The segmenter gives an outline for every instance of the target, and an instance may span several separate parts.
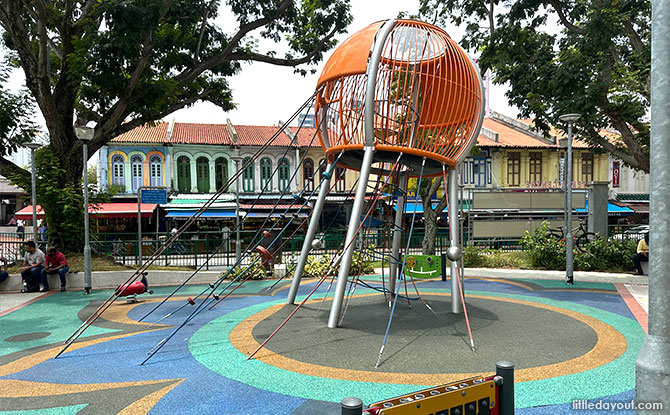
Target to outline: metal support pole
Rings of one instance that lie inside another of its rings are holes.
[[[449,206],[448,210],[450,231],[450,238],[451,246],[458,246],[459,232],[458,207],[458,175],[456,169],[450,169],[448,175],[448,190]],[[459,265],[457,261],[450,261],[451,294],[452,302],[452,313],[458,314],[463,312],[463,306],[461,302],[457,271],[456,270]]]
[[[305,238],[297,265],[295,270],[294,275],[287,299],[286,304],[293,304],[295,300],[301,279],[309,253],[312,247],[312,243],[317,230],[322,211],[326,197],[330,189],[330,182],[333,166],[329,162],[325,171],[329,173],[323,177],[324,179],[319,190],[319,194],[309,221],[308,229],[306,233]]]
[[[499,412],[500,415],[514,415],[514,364],[507,361],[496,362],[496,375],[502,377],[502,384],[497,386],[500,386],[499,392],[498,405],[500,409]]]
[[[670,414],[670,271],[665,263],[670,253],[670,184],[670,88],[670,28],[666,23],[670,16],[670,4],[666,1],[652,0],[651,93],[651,115],[650,158],[650,238],[649,269],[649,311],[648,334],[636,362],[636,402],[657,402],[662,404],[662,409],[637,409],[636,414]]]
[[[36,177],[35,154],[35,148],[31,146],[31,190],[32,212],[32,219],[33,237],[33,241],[38,245],[37,232],[37,226],[36,203]]]
[[[566,285],[573,285],[573,273],[574,269],[573,246],[572,221],[572,182],[573,178],[572,171],[572,140],[573,142],[572,131],[573,123],[578,120],[581,116],[580,114],[565,114],[558,117],[562,121],[567,122],[568,128],[567,151],[565,166],[565,184],[566,188],[565,199],[565,227],[566,257]]]
[[[399,190],[396,214],[395,218],[392,244],[391,259],[389,278],[389,290],[392,295],[395,291],[395,286],[398,276],[400,257],[400,248],[402,240],[404,218],[404,214],[406,202],[407,178],[406,173],[400,173],[398,186]]]
[[[142,235],[141,212],[141,199],[142,185],[137,190],[137,197],[138,213],[137,217],[138,231],[138,265],[142,264],[143,260],[142,239]]]
[[[84,251],[84,290],[86,294],[90,294],[92,289],[91,276],[91,250],[89,240],[89,233],[88,190],[87,165],[88,153],[87,144],[84,140],[83,145],[83,175],[84,187],[83,196],[84,200],[83,204],[84,210],[84,236],[85,240]]]
[[[340,319],[341,310],[347,284],[354,247],[353,241],[357,237],[363,206],[365,202],[365,196],[374,153],[374,147],[370,146],[366,146],[364,152],[363,160],[361,166],[359,180],[347,232],[345,243],[345,249],[342,255],[341,261],[328,323],[328,328],[337,328]]]
[[[363,403],[361,399],[354,397],[348,397],[341,400],[341,415],[362,415],[362,411]]]
[[[241,159],[238,157],[234,159],[236,170],[236,174],[238,174],[236,181],[236,234],[235,253],[236,263],[239,263],[241,256],[241,250],[240,227],[240,204],[239,200],[240,182],[239,172]]]

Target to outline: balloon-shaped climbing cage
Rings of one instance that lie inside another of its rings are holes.
[[[479,133],[484,111],[483,88],[479,71],[460,46],[453,41],[445,31],[433,25],[413,20],[388,20],[374,23],[354,34],[338,47],[327,62],[318,80],[315,112],[318,121],[321,144],[329,160],[342,153],[339,162],[349,168],[360,169],[365,146],[375,146],[373,164],[394,162],[402,152],[401,163],[409,168],[408,176],[418,176],[422,159],[427,158],[423,176],[441,175],[443,164],[452,169],[465,158],[474,144]],[[382,167],[376,167],[376,171],[384,171]]]

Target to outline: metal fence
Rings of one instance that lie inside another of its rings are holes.
[[[209,231],[183,233],[153,264],[160,266],[173,267],[177,266],[194,268],[206,263],[205,269],[224,269],[235,264],[235,235]],[[91,239],[91,248],[94,253],[108,257],[114,261],[128,265],[141,264],[136,233],[93,233]],[[24,242],[31,239],[32,234],[6,232],[0,234],[0,255],[11,262],[21,262],[25,254]],[[364,241],[360,239],[355,242],[357,248],[363,246],[372,248],[376,260],[390,253],[392,234],[390,230],[376,229],[367,234]],[[464,244],[504,250],[520,250],[519,238],[492,238],[467,240],[469,233],[466,226]],[[304,235],[298,234],[289,238],[285,236],[272,246],[282,245],[281,262],[290,263],[297,259],[304,241]],[[341,249],[346,233],[344,229],[332,232],[317,234],[317,238],[323,240],[323,248],[312,250],[313,254],[335,254]],[[608,239],[627,239],[640,240],[648,230],[644,225],[611,225],[608,230]],[[169,233],[157,233],[143,233],[142,256],[145,261],[164,244],[169,237]],[[435,244],[436,252],[445,252],[450,243],[447,228],[438,228]],[[413,234],[409,245],[411,254],[421,253],[424,236],[424,229],[417,229]],[[240,232],[241,252],[245,252],[250,246],[258,242],[253,240],[257,230],[245,230]],[[403,250],[407,245],[407,239],[405,234],[401,246]],[[40,248],[44,250],[46,242],[40,242]],[[242,264],[246,264],[250,261],[246,257]]]

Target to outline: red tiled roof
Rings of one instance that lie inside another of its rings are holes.
[[[137,127],[112,139],[111,142],[117,143],[121,142],[126,143],[162,143],[166,142],[167,135],[167,131],[169,123],[165,122],[160,122],[153,126],[149,126],[149,125]]]
[[[257,146],[261,146],[265,144],[276,134],[280,127],[276,126],[241,125],[233,125],[238,135],[238,145]],[[286,146],[290,145],[290,138],[283,132],[278,135],[271,145],[272,146]]]
[[[227,124],[209,124],[187,123],[175,123],[173,129],[170,142],[176,144],[203,144],[226,145],[232,144],[228,132]]]
[[[498,133],[498,142],[496,142],[480,135],[478,138],[478,145],[482,147],[498,147],[533,148],[544,148],[557,147],[557,146],[546,142],[508,126],[501,122],[490,118],[485,118],[483,122],[483,127],[495,132]]]
[[[297,127],[289,127],[292,131],[298,135],[298,143],[299,147],[320,147],[320,142],[317,136],[316,138],[317,129],[312,127],[301,127],[300,129]]]

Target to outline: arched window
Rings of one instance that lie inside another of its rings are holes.
[[[138,155],[134,155],[131,157],[132,187],[132,192],[137,194],[138,189],[143,185],[142,180],[143,182],[142,165],[142,157]]]
[[[285,158],[279,159],[278,166],[279,186],[279,190],[283,192],[289,190],[290,176],[290,166],[289,161]]]
[[[314,181],[313,177],[314,173],[314,164],[313,160],[309,158],[305,158],[303,162],[303,184],[304,190],[309,192],[313,191],[314,187]]]
[[[208,193],[210,188],[209,177],[209,160],[203,156],[196,159],[196,163],[197,181],[197,189],[199,193]]]
[[[190,168],[190,159],[186,156],[180,156],[177,161],[178,185],[178,192],[190,192],[191,187]]]
[[[123,156],[117,154],[112,157],[112,184],[121,188],[121,189],[125,189],[125,178],[124,171],[125,169]]]
[[[221,190],[222,187],[227,183],[229,179],[228,172],[228,159],[220,157],[215,160],[215,172],[216,186],[217,190]]]
[[[336,182],[335,191],[338,192],[347,192],[345,176],[346,169],[342,167],[337,166],[335,170],[335,178]]]
[[[243,191],[249,193],[254,192],[255,188],[254,181],[254,164],[253,162],[244,170],[243,177]],[[248,156],[242,160],[242,166],[246,166],[251,160]]]
[[[265,157],[260,160],[261,187],[261,191],[272,191],[272,162],[269,158]]]
[[[149,162],[150,170],[150,186],[163,186],[162,173],[162,158],[157,155],[152,155],[150,158],[150,164]]]

